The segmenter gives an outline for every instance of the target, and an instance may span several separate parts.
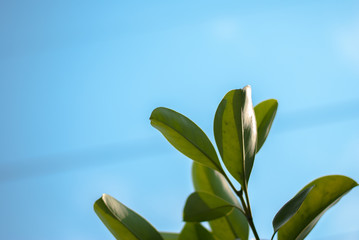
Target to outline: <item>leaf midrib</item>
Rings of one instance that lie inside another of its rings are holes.
[[[197,149],[208,159],[218,168],[219,171],[221,168],[216,162],[203,151],[202,150],[198,145],[194,143],[189,139],[181,134],[175,129],[171,127],[163,122],[159,120],[154,120],[152,117],[151,121],[156,122],[162,123],[163,125],[167,126],[174,131],[179,135],[196,147],[196,149]],[[212,143],[209,141],[212,146],[213,147]],[[205,135],[207,138],[207,139],[209,138]],[[204,131],[203,133],[205,134]],[[218,156],[217,159],[218,161]],[[214,148],[213,149],[214,151]]]

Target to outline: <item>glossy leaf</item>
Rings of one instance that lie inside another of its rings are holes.
[[[239,207],[232,204],[221,198],[206,192],[194,192],[188,197],[184,208],[183,215],[183,220],[187,222],[196,222],[207,221],[222,217],[226,215],[233,210],[234,207]]]
[[[268,135],[270,130],[277,111],[278,105],[278,104],[277,100],[273,99],[269,99],[267,100],[262,102],[255,106],[254,109],[256,118],[257,130],[257,145],[256,152],[258,152],[261,148],[265,141]]]
[[[274,234],[296,213],[306,198],[308,194],[312,189],[315,185],[303,189],[298,193],[281,208],[275,216],[272,223],[273,224]]]
[[[102,197],[97,200],[94,205],[94,209],[96,213],[101,220],[114,236],[117,240],[164,240],[160,234],[152,225],[139,215],[118,201],[114,198],[106,194],[103,194]]]
[[[178,240],[179,236],[179,235],[180,234],[176,233],[160,232],[160,233],[164,240]]]
[[[278,240],[300,240],[304,239],[317,223],[322,215],[331,207],[337,203],[341,198],[353,188],[358,185],[355,181],[345,176],[337,175],[332,175],[319,178],[313,181],[302,189],[306,189],[312,186],[314,187],[308,194],[306,198],[295,215],[278,230]]]
[[[243,187],[247,184],[253,165],[256,151],[257,129],[255,116],[251,96],[251,90],[250,86],[247,86],[242,89],[233,90],[227,93],[219,105],[215,115],[214,124],[214,133],[216,142],[223,161],[226,167],[231,174]]]
[[[159,130],[165,137],[175,148],[188,157],[198,162],[221,172],[223,171],[220,164],[218,157],[214,148],[207,136],[196,124],[186,117],[170,109],[161,107],[155,109],[152,113],[150,118],[152,126]]]
[[[186,223],[179,236],[178,240],[215,240],[215,239],[211,233],[199,223]]]
[[[192,171],[192,178],[195,190],[201,192],[205,192],[210,193],[219,197],[235,205],[240,205],[237,199],[230,188],[226,180],[222,174],[198,163],[193,162]],[[238,238],[244,240],[248,239],[249,229],[248,223],[246,218],[241,211],[235,208],[234,210],[227,215],[221,218],[216,219],[209,222],[214,235],[219,239],[224,240],[232,240]]]

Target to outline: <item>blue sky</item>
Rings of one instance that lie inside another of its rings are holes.
[[[348,175],[358,181],[359,163],[359,106],[359,5],[357,1],[295,1],[291,2],[275,1],[245,3],[240,1],[183,1],[179,2],[143,1],[122,2],[118,1],[15,1],[0,1],[0,190],[3,195],[1,202],[0,239],[111,239],[111,235],[98,219],[92,209],[92,203],[104,193],[110,194],[148,219],[159,230],[178,231],[182,228],[181,213],[186,198],[192,191],[190,176],[191,161],[174,150],[157,131],[150,126],[148,118],[155,107],[164,106],[183,113],[194,121],[213,139],[212,127],[214,114],[220,100],[230,90],[251,84],[254,104],[269,98],[279,99],[279,109],[271,132],[254,165],[249,191],[254,210],[254,220],[262,237],[269,238],[272,232],[271,223],[273,217],[280,207],[308,182],[323,175],[334,174]],[[338,239],[338,234],[347,234],[345,239],[358,239],[359,191],[355,189],[336,206],[326,213],[308,239]]]

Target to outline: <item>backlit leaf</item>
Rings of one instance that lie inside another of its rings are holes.
[[[314,186],[315,185],[303,189],[298,193],[281,208],[275,216],[272,223],[273,224],[274,234],[296,213],[306,198],[306,197],[310,191],[311,191]]]
[[[187,222],[196,222],[207,221],[222,217],[226,215],[233,210],[234,207],[239,207],[232,204],[221,198],[206,192],[194,192],[188,197],[184,208],[183,215],[183,220]]]
[[[155,109],[152,113],[150,118],[152,126],[159,130],[165,137],[175,148],[188,157],[198,162],[216,170],[222,172],[222,169],[217,155],[215,149],[206,135],[196,124],[186,117],[170,109],[161,107]]]
[[[257,147],[256,152],[258,152],[261,148],[265,141],[268,135],[270,130],[277,111],[278,105],[278,104],[277,100],[273,99],[269,99],[260,103],[254,107],[255,114],[256,118],[257,130]]]
[[[104,193],[101,198],[96,201],[94,205],[94,209],[96,213],[101,220],[114,236],[117,240],[164,240],[160,234],[152,225],[139,215],[118,201],[114,198]]]
[[[160,233],[164,240],[178,240],[179,236],[179,235],[180,234],[176,233],[160,232]]]
[[[214,235],[219,239],[224,240],[231,240],[236,239],[247,240],[249,235],[249,227],[246,219],[242,212],[236,208],[234,208],[232,212],[225,216],[211,221],[209,221],[210,226]]]
[[[219,197],[233,204],[240,205],[237,199],[230,188],[224,176],[220,173],[198,163],[193,162],[192,171],[192,178],[195,190],[201,192],[205,192],[210,193]],[[236,238],[239,238],[243,240],[248,240],[249,228],[248,223],[246,218],[241,211],[235,208],[232,212],[225,216],[214,220],[209,221],[212,230],[214,235],[219,239],[224,240],[232,240]]]
[[[341,198],[353,188],[358,185],[354,180],[345,176],[337,175],[331,175],[316,179],[303,188],[304,190],[313,186],[312,190],[309,193],[295,215],[280,228],[278,232],[278,240],[301,240],[305,238],[317,223],[322,215],[331,207],[337,203]]]
[[[252,103],[250,86],[247,86],[242,89],[233,90],[227,93],[219,105],[216,112],[214,122],[214,133],[217,146],[223,161],[226,167],[231,174],[242,186],[244,188],[248,181],[253,165],[256,151],[257,131],[256,120]]]
[[[215,240],[215,239],[211,233],[199,223],[186,223],[179,236],[178,240]]]

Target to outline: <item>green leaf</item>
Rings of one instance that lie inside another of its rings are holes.
[[[180,234],[176,233],[160,232],[160,233],[164,240],[178,240],[179,236],[179,235]]]
[[[214,235],[219,239],[224,240],[231,240],[236,239],[247,240],[249,235],[249,227],[247,221],[245,217],[241,211],[235,208],[234,208],[232,212],[231,212],[227,215],[221,218],[216,219],[209,222],[210,225]]]
[[[274,234],[296,213],[306,198],[308,194],[312,189],[315,185],[303,189],[298,193],[281,208],[275,216],[272,223],[273,224]]]
[[[102,197],[97,200],[94,205],[94,209],[96,213],[101,220],[114,236],[117,240],[163,240],[160,234],[152,225],[139,215],[133,211],[122,204],[114,198],[106,194],[103,194]]]
[[[183,220],[187,222],[196,222],[207,221],[222,217],[226,215],[233,210],[234,207],[240,208],[239,207],[230,203],[223,199],[212,194],[204,192],[194,192],[188,197],[184,208],[183,215]]]
[[[257,147],[256,152],[258,152],[261,148],[265,141],[268,135],[270,130],[277,111],[278,105],[278,104],[277,100],[273,99],[269,99],[267,100],[262,102],[255,106],[254,109],[256,118],[257,128]]]
[[[240,205],[237,199],[233,193],[225,178],[222,174],[196,162],[193,162],[192,169],[192,179],[195,190],[201,192],[206,192],[217,196],[233,204]]]
[[[186,223],[179,236],[178,240],[215,240],[215,239],[211,233],[199,223]]]
[[[305,238],[317,223],[322,215],[331,207],[337,203],[341,198],[353,188],[358,185],[354,180],[345,176],[337,175],[331,175],[316,179],[303,188],[304,190],[313,186],[313,189],[308,194],[306,198],[295,215],[278,230],[278,240],[301,240]]]
[[[219,197],[235,205],[240,205],[237,199],[231,190],[224,176],[220,173],[198,163],[193,162],[192,171],[192,177],[195,190],[199,192],[205,192],[210,193]],[[241,211],[237,209],[233,209],[229,214],[221,218],[216,219],[209,222],[214,235],[219,239],[224,240],[232,240],[238,238],[244,240],[248,239],[249,229],[248,223],[246,218]]]
[[[215,149],[206,135],[196,124],[186,117],[170,109],[161,107],[155,109],[152,113],[150,118],[152,126],[158,129],[173,146],[182,153],[193,160],[203,164],[218,171],[223,172],[217,155]]]
[[[214,122],[214,132],[216,143],[224,163],[226,167],[233,177],[241,184],[245,189],[253,166],[256,151],[257,131],[256,121],[251,96],[251,90],[250,86],[247,86],[242,89],[233,90],[227,93],[219,105],[216,112]]]

